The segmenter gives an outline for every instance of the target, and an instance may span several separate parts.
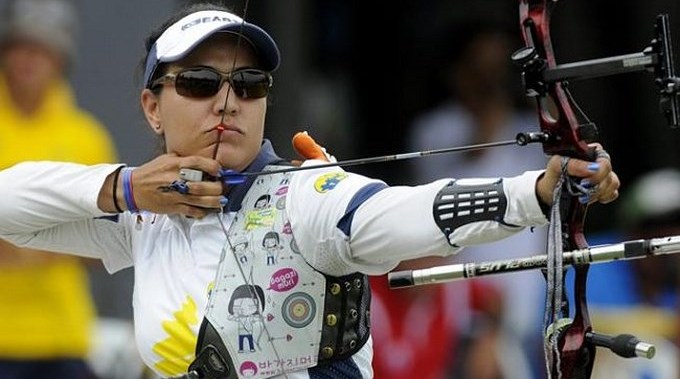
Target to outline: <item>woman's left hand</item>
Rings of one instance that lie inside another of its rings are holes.
[[[572,158],[568,160],[567,167],[567,172],[570,176],[581,178],[580,184],[586,188],[595,189],[578,199],[584,204],[598,202],[605,204],[613,201],[618,198],[619,194],[618,190],[620,185],[619,178],[613,170],[610,158],[600,144],[595,143],[590,145],[595,148],[597,159],[593,162]],[[552,156],[547,165],[546,171],[538,180],[536,184],[536,190],[537,196],[540,201],[548,206],[552,204],[553,190],[559,179],[562,169],[562,156]]]

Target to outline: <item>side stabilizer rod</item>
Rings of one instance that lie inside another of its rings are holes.
[[[467,263],[437,266],[423,269],[396,271],[388,273],[388,283],[391,288],[401,288],[438,283],[484,276],[547,268],[547,255],[536,255],[530,257],[507,259],[476,263]],[[562,253],[564,266],[609,262],[619,260],[625,260],[640,259],[655,256],[680,253],[680,236],[670,236],[658,238],[633,240],[619,243],[594,246]]]

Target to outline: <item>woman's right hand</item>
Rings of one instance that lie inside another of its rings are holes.
[[[209,158],[198,156],[181,157],[174,154],[164,154],[134,169],[131,174],[132,194],[136,205],[138,209],[161,214],[180,214],[195,218],[201,218],[210,213],[218,211],[226,203],[226,199],[223,195],[223,186],[221,180],[214,180],[220,176],[220,164],[215,160]],[[109,212],[116,212],[112,202],[114,172],[108,176],[100,193],[100,209]],[[117,202],[122,209],[129,210],[124,194],[125,186],[122,173],[118,178],[116,189]],[[203,172],[202,179],[198,181],[184,181],[180,176],[180,169],[193,169]],[[171,186],[176,181],[185,185],[188,191],[181,193]],[[108,200],[102,199],[108,195]]]

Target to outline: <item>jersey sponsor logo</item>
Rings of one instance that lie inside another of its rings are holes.
[[[343,180],[348,177],[348,173],[343,172],[326,173],[317,178],[314,185],[315,190],[320,193],[325,193],[335,188],[339,182]]]

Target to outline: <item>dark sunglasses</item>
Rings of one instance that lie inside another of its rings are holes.
[[[244,68],[235,70],[229,73],[224,73],[209,67],[195,67],[181,70],[175,73],[169,73],[153,81],[150,88],[174,81],[175,89],[178,94],[185,97],[200,98],[204,98],[213,96],[218,93],[225,81],[229,83],[234,93],[239,97],[245,99],[252,99],[261,98],[267,96],[269,91],[273,84],[273,79],[270,73],[262,70],[251,68]]]

